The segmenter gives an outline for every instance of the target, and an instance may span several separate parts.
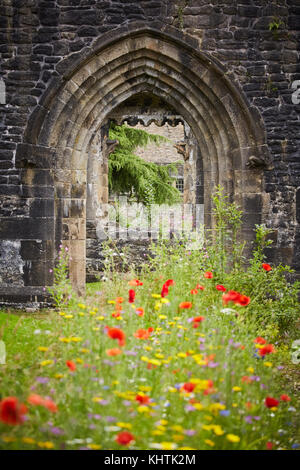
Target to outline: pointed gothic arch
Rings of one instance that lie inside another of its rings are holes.
[[[145,93],[154,95],[176,110],[190,126],[198,142],[203,162],[205,220],[209,224],[211,220],[211,194],[216,184],[221,184],[232,199],[238,201],[244,211],[244,234],[249,239],[254,223],[260,223],[263,210],[262,203],[262,168],[270,165],[263,122],[256,108],[250,106],[244,94],[220,63],[207,54],[200,52],[197,41],[173,28],[157,24],[152,27],[134,23],[127,28],[120,27],[103,36],[79,55],[75,54],[57,65],[57,74],[30,118],[23,143],[18,146],[16,164],[27,169],[24,173],[24,181],[35,168],[42,168],[48,175],[53,186],[54,212],[49,215],[49,243],[53,245],[47,256],[53,263],[56,248],[62,239],[68,242],[72,259],[70,272],[73,283],[79,292],[84,292],[85,276],[86,205],[87,170],[88,162],[92,162],[99,186],[105,178],[105,164],[99,155],[101,127],[112,110],[134,95]]]

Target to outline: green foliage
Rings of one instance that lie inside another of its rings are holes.
[[[224,194],[224,189],[219,185],[212,197],[213,203],[214,204],[213,213],[215,220],[215,227],[211,237],[207,241],[207,247],[212,265],[222,277],[226,271],[233,269],[233,272],[237,272],[241,267],[243,260],[243,250],[246,243],[238,241],[242,220],[241,222],[242,213],[235,203],[230,203],[228,200],[228,196]]]
[[[276,16],[277,17],[273,17],[272,20],[269,24],[269,31],[271,31],[273,35],[274,39],[278,39],[278,33],[281,27],[285,27],[285,23],[283,22],[281,18]]]
[[[61,246],[56,266],[54,268],[54,285],[47,288],[53,299],[54,303],[57,308],[62,308],[68,305],[74,296],[74,291],[73,293],[71,282],[68,275],[69,271],[69,260],[68,249],[62,246]]]
[[[154,204],[167,204],[171,205],[177,203],[181,200],[180,192],[172,185],[174,178],[170,176],[170,172],[177,172],[177,164],[172,164],[161,166],[152,162],[147,162],[133,153],[138,146],[145,146],[152,142],[158,145],[168,140],[161,135],[150,134],[143,130],[131,128],[125,125],[119,126],[112,124],[109,133],[109,138],[113,140],[118,140],[119,143],[114,152],[110,155],[108,163],[109,172],[108,176],[109,180],[109,188],[113,193],[126,194],[147,206]]]
[[[272,21],[269,24],[269,31],[277,31],[282,25],[283,27],[285,23],[283,22],[281,18],[277,17],[273,17]]]

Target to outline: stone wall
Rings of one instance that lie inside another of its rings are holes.
[[[83,63],[102,38],[113,41],[118,30],[129,31],[135,22],[145,27],[171,31],[174,37],[187,42],[223,67],[224,74],[242,90],[252,110],[256,109],[263,122],[272,164],[263,170],[262,198],[249,197],[245,203],[251,205],[252,225],[258,220],[253,216],[258,212],[263,213],[263,221],[275,230],[274,247],[269,250],[270,261],[278,262],[282,261],[291,264],[300,272],[300,259],[294,245],[299,238],[299,220],[296,215],[296,195],[300,185],[300,106],[292,103],[292,82],[300,79],[299,49],[300,45],[300,0],[174,0],[148,0],[136,2],[129,0],[2,0],[0,22],[0,76],[6,87],[6,104],[0,104],[0,263],[1,274],[0,297],[4,303],[16,298],[16,287],[20,286],[20,299],[42,299],[42,287],[53,282],[49,271],[54,261],[50,239],[59,242],[60,234],[56,221],[63,215],[57,212],[53,217],[54,199],[68,193],[73,176],[67,174],[65,168],[54,191],[53,161],[57,159],[51,148],[46,146],[32,148],[34,132],[38,136],[37,126],[28,126],[30,115],[32,120],[47,108],[60,84],[65,72],[71,64]],[[253,170],[244,186],[250,192],[257,170]],[[76,222],[79,208],[74,203],[70,209]],[[185,52],[179,60],[188,66]],[[27,294],[22,297],[23,286],[27,286]]]
[[[163,125],[165,126],[159,127],[153,123],[149,125],[151,126],[145,127],[139,123],[135,128],[145,130],[150,133],[154,134],[158,134],[164,136],[172,142],[163,142],[158,146],[154,143],[150,143],[147,147],[143,148],[138,148],[135,153],[142,158],[147,161],[151,161],[156,163],[163,164],[174,163],[178,161],[183,161],[183,157],[178,153],[174,146],[176,143],[184,141],[185,137],[184,132],[184,126],[181,124],[175,127],[172,127],[168,124]]]

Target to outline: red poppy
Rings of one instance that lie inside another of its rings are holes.
[[[192,393],[194,390],[196,386],[197,385],[192,383],[188,382],[186,383],[182,386],[182,388],[183,390],[188,393]]]
[[[262,347],[259,351],[260,356],[264,357],[265,355],[275,352],[275,350],[274,345],[270,344],[266,344],[266,345]]]
[[[122,352],[123,351],[118,348],[111,348],[113,349],[108,349],[106,350],[106,354],[109,356],[116,356],[122,353]]]
[[[117,318],[121,316],[121,315],[120,311],[114,311],[111,316],[114,318]]]
[[[279,405],[279,401],[274,398],[270,397],[266,397],[265,402],[265,406],[269,408],[277,407]]]
[[[137,394],[135,398],[135,400],[142,404],[148,404],[150,400],[150,397],[146,395]]]
[[[226,288],[222,285],[217,285],[216,288],[218,291],[225,292],[226,290]]]
[[[56,413],[58,410],[58,408],[56,404],[50,399],[44,399],[44,401],[43,406],[49,410],[50,411],[54,413]]]
[[[192,302],[182,302],[179,304],[179,308],[182,309],[188,309],[192,308]]]
[[[44,401],[43,397],[37,394],[32,394],[28,396],[27,401],[30,404],[36,406],[42,405]]]
[[[268,264],[267,263],[263,263],[262,266],[263,269],[268,272],[272,270],[272,267]]]
[[[15,425],[22,424],[24,420],[24,416],[27,412],[27,408],[24,404],[20,403],[16,397],[5,397],[0,403],[0,421],[10,425]]]
[[[249,384],[253,382],[253,378],[252,380],[251,377],[247,376],[243,376],[241,380],[243,383]]]
[[[37,394],[30,394],[27,399],[27,402],[32,405],[35,406],[42,406],[46,408],[50,411],[54,413],[58,411],[58,408],[56,404],[50,399],[46,399]]]
[[[148,339],[150,335],[150,333],[154,330],[151,327],[146,330],[144,329],[138,329],[134,334],[135,337],[139,339]]]
[[[149,363],[147,363],[147,369],[152,370],[152,369],[156,369],[158,367],[156,365]]]
[[[228,304],[230,302],[236,302],[238,299],[240,295],[238,292],[231,290],[224,294],[223,293],[222,299],[224,304]]]
[[[273,448],[273,443],[269,441],[269,442],[266,443],[266,449],[268,450],[272,450]]]
[[[229,302],[233,302],[242,306],[247,306],[250,302],[251,301],[250,297],[248,297],[235,291],[230,290],[232,291],[230,291],[222,296],[223,302],[223,303],[227,305]]]
[[[174,284],[174,280],[170,279],[168,280],[163,284],[166,285],[168,287],[175,285]]]
[[[107,327],[107,334],[110,338],[118,340],[119,346],[124,346],[125,344],[125,334],[121,329],[112,327],[114,328]]]
[[[198,328],[198,326],[199,326],[201,322],[205,320],[205,317],[201,316],[197,316],[199,317],[194,317],[192,321],[193,321],[193,328]]]
[[[120,445],[126,446],[130,444],[135,439],[133,435],[130,432],[126,431],[121,431],[116,437],[116,442]]]
[[[213,277],[213,273],[209,271],[204,273],[204,277],[207,279],[212,279]]]
[[[167,284],[164,284],[161,291],[161,297],[163,297],[163,298],[167,296],[169,292],[168,286],[165,285]]]
[[[280,398],[282,400],[280,401],[284,401],[288,402],[292,400],[291,399],[288,395],[284,394],[282,394]]]
[[[137,308],[136,311],[137,315],[141,317],[144,316],[144,312],[145,313],[143,308],[141,307]]]
[[[261,337],[257,337],[254,341],[254,343],[260,344],[262,345],[266,344],[266,340],[265,339]]]
[[[201,316],[197,316],[199,317],[195,317],[193,318],[193,322],[198,323],[202,323],[200,322],[204,321],[205,317]]]
[[[247,306],[250,302],[251,301],[250,297],[249,297],[245,295],[240,294],[240,295],[236,302],[237,303],[242,306]]]
[[[129,285],[132,286],[142,286],[143,284],[143,282],[139,281],[141,280],[135,279],[130,281],[129,280]]]
[[[75,371],[76,369],[76,365],[73,361],[69,360],[67,361],[66,362],[67,367],[71,370],[69,371]]]
[[[202,292],[205,288],[205,287],[199,284],[197,284],[196,287],[196,289],[202,290]]]
[[[193,295],[196,295],[198,292],[198,290],[196,289],[191,289],[190,293]]]
[[[136,293],[135,292],[133,289],[130,289],[129,292],[129,300],[128,298],[129,303],[133,303],[134,302]]]

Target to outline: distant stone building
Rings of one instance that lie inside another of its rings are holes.
[[[0,303],[5,305],[42,304],[47,298],[45,287],[53,282],[53,268],[61,241],[70,248],[70,277],[77,292],[84,293],[86,270],[86,247],[90,239],[97,243],[97,227],[104,215],[108,200],[107,161],[113,145],[107,138],[110,119],[146,125],[151,121],[160,125],[188,125],[191,131],[185,146],[180,147],[181,154],[196,175],[194,187],[190,193],[197,204],[204,204],[206,226],[213,227],[211,195],[216,185],[221,184],[232,201],[236,201],[244,211],[242,239],[251,242],[255,224],[264,223],[273,228],[273,246],[268,250],[269,262],[290,264],[300,273],[299,223],[300,215],[300,169],[299,162],[300,140],[300,109],[298,87],[300,76],[299,50],[300,38],[300,0],[208,0],[141,1],[117,0],[2,0],[0,22],[0,62],[1,94],[0,105]]]

